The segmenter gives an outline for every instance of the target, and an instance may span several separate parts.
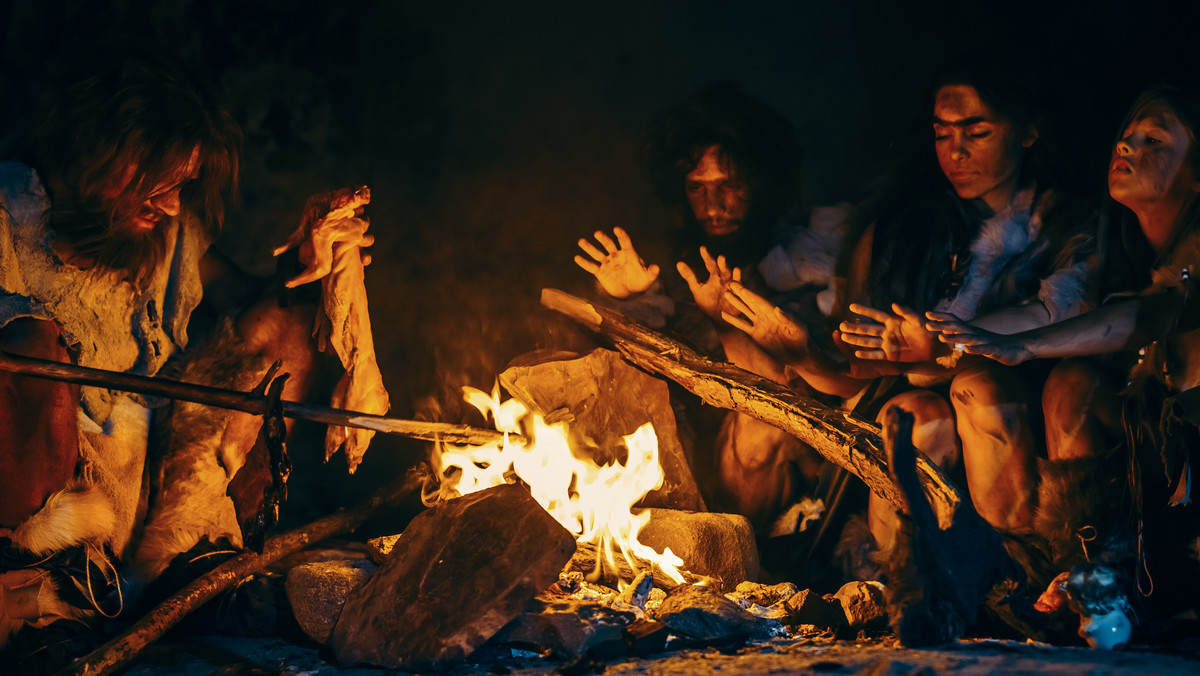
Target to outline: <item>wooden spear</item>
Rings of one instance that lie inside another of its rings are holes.
[[[181,400],[260,415],[266,412],[267,396],[183,382],[165,378],[142,376],[27,357],[0,351],[0,370],[40,378]],[[418,439],[456,444],[477,445],[503,442],[505,434],[501,432],[467,425],[407,420],[292,401],[282,401],[283,416],[321,423],[366,429]],[[521,435],[509,434],[508,438],[518,444],[525,442]]]

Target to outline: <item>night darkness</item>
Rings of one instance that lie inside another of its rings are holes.
[[[811,204],[859,200],[903,134],[926,134],[925,88],[937,65],[950,56],[984,52],[1037,64],[1056,95],[1047,102],[1062,118],[1081,182],[1101,187],[1109,145],[1124,108],[1146,82],[1196,71],[1197,10],[1108,0],[1061,7],[1053,3],[943,2],[528,2],[80,2],[9,0],[0,4],[0,151],[15,146],[31,84],[47,59],[96,35],[120,32],[167,46],[219,89],[246,133],[241,210],[228,221],[221,246],[255,272],[270,272],[270,249],[293,229],[306,195],[343,185],[369,183],[375,196],[369,212],[377,242],[367,280],[379,359],[397,417],[413,417],[429,396],[444,398],[464,383],[486,389],[508,360],[530,349],[587,349],[587,336],[537,305],[543,286],[586,294],[590,278],[571,262],[577,238],[620,224],[646,243],[664,232],[668,218],[639,169],[636,151],[652,114],[719,79],[734,79],[794,122],[805,149],[804,197]],[[357,476],[346,479],[339,459],[325,475],[332,490],[310,517],[365,491],[421,454],[421,444],[378,437]]]

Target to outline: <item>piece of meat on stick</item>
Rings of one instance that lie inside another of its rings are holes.
[[[309,263],[307,269],[286,285],[292,287],[320,278],[322,286],[322,305],[313,330],[320,350],[324,351],[331,347],[346,370],[331,396],[331,406],[380,415],[388,411],[390,404],[376,360],[364,281],[364,263],[359,247],[369,245],[373,239],[365,233],[369,222],[358,215],[371,199],[367,185],[355,188],[347,188],[311,197],[306,204],[301,224],[284,245],[274,251],[278,255],[297,245],[301,246],[301,258]],[[344,447],[350,472],[356,470],[375,432],[330,425],[326,433],[325,453],[327,461],[339,448]]]

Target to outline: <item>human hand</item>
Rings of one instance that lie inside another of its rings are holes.
[[[857,348],[853,355],[862,359],[910,363],[930,361],[937,346],[936,334],[926,329],[923,318],[915,312],[897,304],[892,304],[892,314],[859,304],[850,304],[851,311],[866,318],[868,322],[856,321],[842,322],[840,326],[841,338],[844,342]]]
[[[363,210],[370,200],[370,190],[366,185],[358,188],[345,188],[312,196],[307,200],[299,226],[283,245],[276,248],[273,253],[276,257],[298,245],[300,261],[307,267],[298,276],[285,282],[285,286],[293,288],[328,276],[348,260],[346,256],[334,256],[347,247],[366,247],[374,244],[374,236],[366,233],[370,221],[362,216]],[[370,264],[370,255],[359,254],[356,258],[365,266]]]
[[[760,295],[744,287],[740,282],[734,281],[729,286],[724,298],[725,303],[735,312],[722,312],[722,318],[731,325],[747,334],[767,352],[787,362],[801,358],[807,353],[809,337],[807,329],[794,321],[780,308],[773,305]]]
[[[623,299],[648,289],[658,277],[660,270],[658,265],[646,266],[636,252],[628,235],[622,228],[617,227],[612,230],[616,238],[616,242],[602,231],[597,231],[593,234],[597,242],[603,247],[603,251],[586,239],[580,239],[578,245],[592,260],[578,254],[574,258],[575,263],[597,278],[604,291],[614,298]]]
[[[701,284],[691,268],[683,261],[677,262],[677,270],[687,283],[699,308],[712,319],[719,320],[724,313],[735,314],[735,308],[727,304],[724,297],[731,283],[741,281],[741,270],[735,267],[729,268],[723,255],[714,259],[703,245],[700,249],[701,256],[709,275],[707,280]]]
[[[936,335],[941,342],[953,346],[953,351],[984,356],[1006,365],[1016,365],[1027,361],[1034,356],[1022,340],[1015,335],[1007,335],[994,333],[964,322],[951,313],[927,312],[927,329]]]

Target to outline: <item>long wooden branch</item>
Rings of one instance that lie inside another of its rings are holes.
[[[618,311],[594,304],[556,289],[543,289],[541,300],[542,304],[609,338],[629,360],[641,367],[676,381],[709,404],[748,415],[789,433],[812,447],[828,460],[846,469],[862,479],[873,492],[901,508],[902,500],[889,476],[879,427],[854,419],[847,413],[799,395],[784,386],[727,363],[708,359],[678,341],[638,323]],[[922,454],[918,454],[917,469],[925,492],[943,527],[948,527],[964,498],[939,468]]]
[[[160,377],[150,377],[86,367],[16,355],[0,351],[0,370],[40,378],[181,400],[260,415],[266,411],[267,399],[264,395],[183,382]],[[504,434],[499,431],[459,424],[407,420],[286,400],[282,402],[284,416],[327,424],[359,428],[424,440],[458,444],[479,445],[504,442]],[[518,435],[509,435],[517,444],[522,440]]]
[[[113,673],[131,660],[148,645],[156,640],[185,617],[239,581],[296,551],[337,534],[354,530],[366,520],[384,509],[396,506],[421,486],[424,478],[417,472],[410,473],[381,489],[365,502],[351,510],[335,513],[298,529],[268,539],[261,554],[247,551],[227,561],[194,581],[148,613],[124,632],[87,655],[70,664],[55,676],[100,676]]]

